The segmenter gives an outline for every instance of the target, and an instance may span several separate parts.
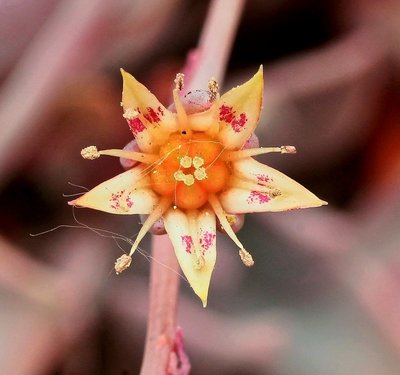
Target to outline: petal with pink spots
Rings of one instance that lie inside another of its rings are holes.
[[[247,158],[232,163],[235,177],[230,188],[221,194],[219,198],[224,209],[230,213],[243,213],[273,211],[282,211],[300,208],[318,207],[327,203],[320,199],[300,184],[282,173],[266,165],[262,164],[251,158]]]
[[[166,230],[173,244],[178,261],[182,270],[196,294],[200,297],[204,306],[206,306],[210,281],[216,259],[216,226],[215,215],[211,209],[196,210],[186,213],[178,209],[171,208],[164,216],[164,222]]]
[[[147,152],[152,152],[158,146],[164,142],[169,134],[177,130],[178,126],[175,115],[163,106],[153,94],[143,85],[136,80],[133,76],[121,69],[123,80],[122,104],[124,111],[124,115],[133,134],[141,150]]]
[[[147,187],[150,183],[149,178],[146,174],[144,166],[139,166],[116,176],[100,184],[85,194],[69,203],[71,205],[90,208],[114,214],[148,214],[153,210],[159,199],[155,193],[151,189]]]
[[[248,82],[232,89],[220,97],[214,104],[212,108],[219,122],[219,139],[227,149],[240,149],[255,130],[259,119],[262,106],[263,90],[263,71],[261,66],[259,70]]]

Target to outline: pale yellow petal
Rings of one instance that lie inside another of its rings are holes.
[[[71,205],[89,208],[115,214],[149,214],[153,209],[159,200],[158,196],[149,188],[145,186],[150,184],[150,179],[146,172],[145,167],[139,166],[116,176],[100,184],[85,194],[69,203]]]
[[[262,107],[263,89],[263,71],[261,66],[258,71],[250,80],[243,84],[230,90],[218,99],[213,105],[212,110],[217,113],[217,119],[219,122],[219,139],[227,149],[240,149],[251,135],[254,131],[257,125]]]
[[[216,222],[214,213],[209,209],[197,210],[186,213],[178,209],[170,209],[164,216],[164,222],[166,230],[174,247],[177,258],[182,270],[194,291],[201,299],[204,307],[206,306],[210,281],[216,259]]]
[[[230,213],[243,213],[273,211],[282,211],[301,208],[318,207],[327,204],[316,196],[300,184],[282,173],[266,165],[262,164],[251,158],[247,158],[232,163],[234,174],[236,178],[229,189],[219,195],[219,199],[224,209]]]
[[[170,133],[178,130],[178,124],[176,120],[176,115],[171,112],[163,106],[153,94],[143,85],[136,80],[133,76],[121,69],[123,80],[122,104],[125,117],[136,140],[141,150],[147,152],[152,152],[159,145],[163,142]]]

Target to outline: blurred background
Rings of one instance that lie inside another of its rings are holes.
[[[319,209],[248,215],[240,237],[257,264],[250,270],[242,266],[233,243],[220,234],[217,264],[212,281],[207,309],[203,309],[186,282],[181,285],[178,323],[182,325],[193,374],[270,375],[396,375],[400,373],[400,4],[399,0],[351,0],[347,1],[291,0],[247,0],[222,91],[251,77],[260,64],[264,64],[266,85],[263,115],[257,131],[262,146],[296,144],[298,155],[267,155],[259,159],[301,182],[330,205]],[[0,257],[0,373],[10,375],[138,374],[142,357],[147,313],[149,259],[136,253],[134,267],[116,278],[112,264],[127,246],[89,228],[98,228],[130,237],[139,231],[139,217],[120,217],[86,209],[72,211],[64,195],[77,194],[123,171],[117,159],[107,158],[92,162],[81,160],[80,149],[93,143],[100,148],[121,148],[132,139],[121,113],[121,66],[149,87],[166,106],[170,102],[171,84],[185,62],[187,52],[196,46],[209,2],[168,0],[1,0],[0,7],[0,199],[1,210]],[[60,226],[65,226],[39,236],[30,236]],[[149,239],[140,248],[149,252]]]

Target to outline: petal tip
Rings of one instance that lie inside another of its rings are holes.
[[[302,208],[314,208],[328,205],[328,202],[325,201],[318,198],[313,200],[312,200],[304,207],[299,207]]]
[[[129,77],[133,77],[132,78],[134,77],[128,72],[124,69],[122,68],[120,68],[120,72],[124,80],[125,79]]]
[[[205,308],[207,307],[208,291],[208,285],[207,288],[201,287],[192,286],[193,290],[198,297],[199,297],[202,302],[203,308]]]

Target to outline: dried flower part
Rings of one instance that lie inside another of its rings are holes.
[[[209,86],[212,103],[196,112],[186,110],[178,92],[183,88],[183,75],[177,75],[173,94],[176,114],[166,109],[148,89],[123,70],[123,93],[122,98],[123,114],[135,138],[137,150],[98,150],[92,146],[81,151],[83,156],[90,159],[103,155],[120,157],[138,162],[133,168],[99,185],[70,204],[117,214],[143,214],[147,215],[128,255],[124,255],[117,260],[115,267],[117,274],[129,267],[133,255],[141,240],[157,221],[163,218],[165,228],[173,244],[178,261],[192,288],[206,306],[209,286],[216,259],[216,224],[217,218],[226,233],[239,248],[239,254],[245,266],[251,266],[255,263],[233,230],[237,225],[232,219],[243,213],[288,210],[296,208],[316,207],[326,204],[301,185],[279,172],[254,160],[252,156],[273,152],[282,153],[294,153],[296,149],[292,146],[247,149],[249,144],[256,144],[255,140],[247,142],[256,127],[261,111],[263,88],[263,74],[261,69],[247,82],[219,96],[217,82],[210,79]]]

